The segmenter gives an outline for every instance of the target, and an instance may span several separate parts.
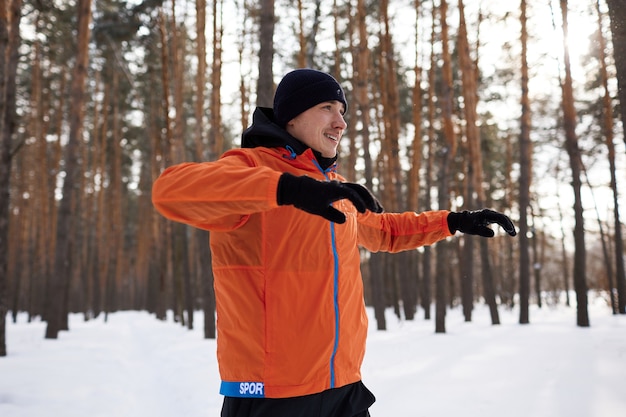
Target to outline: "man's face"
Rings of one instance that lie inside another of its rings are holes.
[[[306,145],[320,153],[324,158],[331,158],[336,155],[339,142],[347,126],[343,117],[344,107],[342,102],[333,100],[321,103],[303,112],[287,123],[286,129],[292,136],[301,141]]]

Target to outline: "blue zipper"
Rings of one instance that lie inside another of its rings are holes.
[[[290,153],[289,155],[283,155],[283,157],[288,159],[293,160],[297,157],[297,153],[295,151],[291,146],[287,145],[286,148]]]
[[[334,261],[334,291],[333,298],[335,314],[335,339],[330,362],[330,373],[331,377],[330,384],[330,388],[335,388],[335,357],[337,352],[339,339],[339,316],[338,293],[338,255],[336,246],[335,231],[335,225],[332,221],[330,225],[331,229],[332,244]]]
[[[330,366],[330,388],[335,388],[335,359],[338,348],[339,338],[339,327],[340,323],[339,318],[338,289],[338,281],[339,265],[338,254],[336,244],[335,222],[330,222],[331,242],[334,262],[333,295],[333,300],[335,316],[335,335],[332,354],[331,354],[329,366]],[[332,168],[331,166],[326,170],[323,169],[315,159],[312,159],[314,163],[323,174],[328,182],[330,179],[327,174]]]

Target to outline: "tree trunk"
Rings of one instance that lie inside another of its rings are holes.
[[[532,262],[532,266],[534,281],[534,287],[537,305],[538,308],[542,308],[542,288],[540,276],[539,260],[538,241],[538,233],[539,233],[535,224],[536,218],[533,213],[532,219],[531,234]]]
[[[574,213],[575,217],[574,236],[575,249],[574,260],[574,285],[577,297],[577,325],[584,328],[589,326],[588,306],[586,276],[586,257],[583,208],[581,192],[581,183],[582,161],[575,130],[576,126],[576,110],[575,112],[569,53],[567,42],[564,41],[564,56],[565,78],[562,85],[563,100],[562,100],[565,134],[565,147],[569,156],[574,196]],[[568,12],[567,0],[560,1],[562,15],[564,39],[567,40],[568,28],[567,18]]]
[[[259,75],[257,87],[257,106],[272,107],[273,101],[274,86],[272,65],[273,61],[274,51],[273,39],[275,22],[275,17],[274,0],[260,0],[259,9],[260,13],[259,32],[260,51],[259,52]]]
[[[476,122],[476,108],[477,102],[476,79],[475,73],[470,55],[464,11],[464,6],[462,0],[458,0],[459,15],[458,48],[464,108],[465,123],[466,127],[465,131],[469,158],[466,171],[466,189],[464,195],[464,208],[472,211],[480,198],[475,199],[474,194],[482,195],[482,175],[479,131]],[[471,321],[472,316],[474,293],[473,295],[474,277],[474,238],[468,235],[463,237],[461,277],[461,292],[464,317],[466,322]]]
[[[359,75],[359,66],[361,58],[361,51],[357,49],[357,42],[361,42],[358,38],[358,27],[355,23],[356,18],[353,12],[352,2],[348,2],[346,6],[347,10],[347,34],[349,45],[349,49],[351,52],[351,58],[353,77],[352,76],[353,87],[352,91],[353,95],[352,101],[348,108],[346,115],[346,120],[350,121],[350,125],[356,125],[359,117],[357,112],[358,102],[358,91],[357,78]],[[358,147],[359,133],[357,132],[353,135],[348,135],[346,139],[349,141],[347,155],[341,155],[344,168],[344,174],[348,181],[353,182],[357,181],[356,172],[356,163],[358,155]],[[337,58],[335,70],[338,76],[341,60]],[[337,39],[340,35],[337,30],[337,17],[335,17],[335,38]],[[337,8],[334,6],[335,13],[337,13]],[[340,53],[337,47],[336,54]],[[337,0],[334,0],[335,6]]]
[[[163,88],[163,96],[160,102],[163,121],[163,138],[159,137],[160,141],[155,144],[155,147],[161,151],[161,160],[166,166],[173,163],[172,158],[173,147],[172,142],[172,122],[170,116],[170,98],[169,51],[167,37],[167,24],[165,14],[161,8],[159,11],[159,31],[161,43],[161,80]],[[171,224],[163,216],[157,216],[156,232],[159,244],[155,249],[157,258],[159,263],[153,267],[157,270],[158,282],[155,282],[155,294],[154,298],[156,298],[155,309],[156,317],[162,320],[166,319],[166,311],[168,306],[166,298],[167,294],[167,284],[171,275],[171,243],[172,239]],[[176,306],[171,307],[175,310]]]
[[[613,302],[613,307],[621,314],[626,314],[626,274],[624,264],[624,248],[619,210],[619,196],[617,184],[613,124],[613,105],[608,86],[608,77],[605,50],[605,41],[602,28],[602,15],[600,9],[599,1],[596,2],[598,16],[599,32],[599,45],[598,50],[600,54],[601,76],[604,91],[603,102],[603,114],[604,118],[603,131],[608,150],[610,174],[610,184],[613,195],[613,209],[615,234],[614,238],[615,242],[614,248],[615,254],[616,273],[617,305]],[[614,1],[609,0],[608,4],[612,15],[619,13],[622,15],[618,25],[616,20],[613,25],[614,52],[616,65],[622,74],[618,71],[618,81],[620,92],[622,120],[626,120],[626,52],[620,47],[626,43],[626,13],[623,3],[618,11]],[[613,295],[613,288],[609,289]]]
[[[49,339],[56,339],[65,322],[67,322],[67,317],[62,317],[67,308],[63,303],[69,282],[72,265],[72,241],[74,234],[72,223],[73,214],[71,211],[72,199],[76,197],[76,186],[79,181],[77,177],[80,172],[78,164],[78,151],[82,137],[85,95],[85,84],[89,54],[89,44],[92,0],[79,0],[77,4],[78,20],[77,41],[78,45],[75,65],[73,71],[71,87],[70,116],[69,134],[64,156],[65,166],[65,175],[62,193],[62,198],[59,205],[57,221],[57,239],[53,272],[51,279],[51,292],[49,296],[55,301],[49,304],[50,308],[45,337]]]
[[[415,22],[415,58],[414,71],[415,79],[412,91],[412,120],[414,127],[414,132],[413,139],[409,153],[411,157],[411,164],[409,172],[408,185],[408,199],[407,209],[413,211],[418,211],[420,207],[419,201],[420,185],[420,173],[423,154],[422,127],[422,114],[423,108],[422,103],[423,91],[421,86],[422,76],[422,70],[419,64],[420,59],[417,45],[419,44],[419,26],[418,26],[420,15],[419,9],[420,1],[415,0],[415,11],[416,15]]]
[[[315,10],[311,25],[311,30],[308,35],[305,29],[304,4],[302,0],[297,0],[298,18],[298,35],[299,49],[297,53],[297,66],[300,68],[313,67],[317,44],[316,37],[320,25],[321,7],[321,0],[315,0]],[[332,10],[336,10],[335,6]],[[335,64],[339,64],[339,62],[335,62]]]
[[[200,262],[200,266],[198,269],[201,280],[201,288],[203,295],[204,325],[204,338],[211,339],[216,339],[216,333],[215,301],[214,284],[214,278],[211,266],[211,252],[207,243],[209,234],[197,228],[196,234],[198,253],[198,258]]]
[[[422,70],[420,64],[420,58],[417,46],[419,43],[419,22],[420,16],[419,1],[415,1],[415,46],[416,44],[414,71],[415,79],[412,91],[412,120],[414,127],[414,131],[413,140],[408,150],[411,160],[407,181],[408,185],[406,209],[412,211],[418,212],[420,208],[420,173],[423,155],[422,124],[422,114],[423,108],[422,103],[423,91],[421,86],[422,74]],[[408,268],[404,270],[408,272],[407,277],[408,289],[411,295],[411,307],[407,310],[406,299],[405,302],[405,316],[408,320],[411,313],[411,320],[414,318],[419,300],[418,296],[420,284],[420,257],[418,251],[411,251],[407,256]]]
[[[211,160],[216,159],[225,151],[224,136],[222,132],[221,101],[221,85],[222,63],[222,37],[223,29],[221,19],[217,19],[218,11],[223,9],[217,7],[217,0],[213,1],[213,58],[211,68],[211,88],[210,111],[211,116],[209,130],[209,143],[211,147],[210,156]]]
[[[176,110],[175,114],[173,134],[170,140],[170,153],[173,165],[186,161],[185,130],[185,124],[183,115],[184,101],[184,67],[185,39],[178,27],[176,16],[175,4],[173,0],[172,5],[171,25],[172,77],[174,104]],[[174,293],[174,314],[175,320],[180,320],[182,325],[187,325],[189,329],[193,329],[193,305],[190,296],[191,279],[189,265],[187,233],[187,226],[182,224],[171,224],[170,228],[172,235],[171,257],[173,271],[172,280],[172,286]],[[185,309],[187,313],[187,320],[185,320]]]
[[[199,163],[204,160],[204,153],[205,151],[204,140],[205,92],[207,64],[206,59],[206,0],[196,0],[196,55],[198,62],[198,67],[195,79],[195,104],[194,109],[195,119],[194,134],[196,159]]]
[[[48,157],[51,146],[46,138],[50,122],[46,120],[50,109],[44,104],[43,93],[43,81],[41,43],[37,40],[34,45],[34,57],[32,67],[32,83],[31,113],[34,117],[33,128],[36,145],[38,176],[36,186],[38,190],[35,194],[35,200],[34,205],[39,208],[38,213],[34,214],[36,218],[37,238],[35,253],[36,266],[33,275],[25,280],[24,285],[27,290],[27,305],[26,309],[30,314],[35,312],[35,307],[40,312],[40,297],[42,285],[34,285],[35,281],[45,283],[50,271],[50,255],[54,237],[53,230],[54,197],[52,193],[53,187],[50,180],[52,171]],[[19,310],[18,298],[19,294],[16,287],[14,295],[15,302],[12,309],[15,316]],[[35,25],[37,29],[40,25],[40,20],[38,15]]]
[[[168,47],[166,18],[164,12],[160,8],[158,21],[161,45],[161,62],[162,68],[161,75],[162,89],[161,110],[163,121],[163,137],[156,135],[155,140],[159,139],[159,142],[155,143],[155,148],[161,151],[161,161],[166,166],[172,164],[172,123],[170,115],[170,68]],[[155,312],[157,318],[165,320],[167,307],[167,283],[171,276],[171,243],[173,239],[171,233],[171,223],[161,216],[157,217],[156,233],[158,234],[157,245],[155,249],[159,265],[154,267],[158,272],[158,279],[155,283]],[[171,308],[176,309],[175,305]]]
[[[368,36],[366,22],[367,13],[364,0],[357,0],[356,20],[358,35],[357,47],[353,51],[356,64],[354,78],[354,114],[360,114],[360,120],[361,129],[358,133],[363,151],[365,186],[371,190],[373,186],[373,164],[370,152],[370,133],[369,129],[371,124],[369,91],[368,87],[370,82],[370,53],[368,45]],[[382,262],[380,255],[372,254],[369,259],[370,277],[370,283],[374,307],[379,309],[376,314],[377,325],[379,329],[385,329],[386,325],[384,313],[385,303],[384,288],[379,283],[382,279],[379,275],[383,273],[381,266]],[[359,121],[355,120],[354,125],[358,125]]]
[[[475,238],[469,235],[462,236],[462,247],[460,253],[461,257],[460,260],[461,266],[460,270],[461,276],[461,297],[464,319],[467,322],[471,322],[473,309],[474,295],[474,271],[475,267],[474,256],[475,251],[474,248]],[[472,204],[474,190],[472,185],[473,173],[472,165],[470,161],[466,171],[466,189],[464,198],[467,202],[466,208],[469,210],[473,209]]]
[[[614,275],[612,259],[609,253],[608,243],[609,237],[607,237],[604,229],[603,222],[593,190],[586,168],[582,166],[587,186],[591,191],[591,193],[597,220],[603,259],[605,265],[607,282],[607,289],[609,293],[611,307],[614,315],[618,313],[618,309],[615,297]]]
[[[466,133],[470,158],[470,166],[468,170],[472,175],[468,177],[467,181],[472,184],[467,194],[469,209],[474,209],[472,198],[475,193],[475,205],[478,209],[485,204],[486,199],[483,187],[483,165],[480,133],[478,125],[477,107],[478,103],[477,70],[477,61],[473,61],[470,54],[465,19],[463,0],[458,0],[460,20],[459,29],[459,53],[461,68],[466,126]],[[483,295],[486,303],[489,307],[492,324],[497,326],[500,322],[495,292],[494,278],[489,253],[489,239],[480,239],[480,255],[482,271]],[[466,242],[475,239],[472,237],[467,237]],[[468,256],[473,255],[470,249]],[[478,60],[478,50],[476,54]]]
[[[436,132],[434,127],[435,119],[435,104],[437,99],[435,91],[435,77],[438,69],[436,64],[437,58],[434,49],[436,41],[435,23],[436,19],[436,8],[433,1],[432,19],[430,59],[430,67],[428,71],[428,90],[427,94],[428,100],[427,113],[428,125],[427,138],[428,136],[425,181],[425,190],[423,194],[424,201],[423,206],[424,210],[430,210],[432,206],[430,191],[433,185],[433,167],[435,155]],[[433,252],[430,246],[424,248],[422,260],[422,276],[420,292],[421,305],[424,310],[424,318],[429,321],[431,317],[432,291],[432,266]]]
[[[0,357],[7,356],[6,339],[6,315],[8,308],[8,271],[10,198],[10,177],[13,153],[19,149],[19,145],[13,146],[13,137],[17,124],[16,104],[17,74],[17,69],[19,58],[18,49],[21,42],[20,27],[22,0],[12,0],[9,8],[5,6],[0,14],[0,53],[4,54],[0,60]]]
[[[249,109],[250,105],[249,101],[250,89],[249,74],[246,74],[242,69],[240,72],[239,90],[240,98],[240,128],[242,132],[248,127],[249,119]],[[238,51],[238,60],[240,68],[244,69],[244,63],[246,60],[244,53],[248,43],[248,26],[245,20],[249,20],[244,17],[244,22],[241,29],[237,43]],[[243,0],[243,6],[244,14],[248,13],[247,1]]]
[[[566,306],[570,307],[570,294],[569,296],[570,288],[569,264],[565,241],[566,236],[564,226],[564,220],[563,211],[560,203],[561,201],[559,188],[557,187],[556,195],[556,199],[559,217],[559,221],[561,234],[560,245],[561,243],[561,269],[563,273],[563,286],[566,298]],[[555,178],[559,178],[559,164],[558,161],[556,165],[557,169],[555,174]]]
[[[107,148],[107,135],[108,133],[111,89],[107,85],[104,89],[103,96],[103,106],[101,128],[98,137],[96,137],[96,150],[99,156],[96,167],[96,173],[102,180],[101,180],[96,203],[96,233],[97,239],[95,251],[96,253],[96,259],[93,272],[93,281],[94,289],[93,300],[94,318],[107,309],[107,307],[104,302],[106,293],[106,284],[108,277],[111,254],[109,242],[108,214],[107,202],[109,201],[108,194],[108,187],[105,187],[104,180],[106,176],[107,158],[108,153]]]
[[[346,12],[338,9],[337,0],[333,0],[333,4],[332,8],[333,12],[333,29],[334,41],[335,41],[333,65],[331,72],[334,77],[339,81],[341,78],[341,69],[343,61],[343,50],[340,46],[342,37],[347,36],[351,38],[353,34],[352,25],[348,22],[347,35],[340,27],[340,17]],[[321,1],[317,1],[316,8],[317,6],[316,12],[320,9]],[[352,39],[350,39],[350,44],[352,44]],[[349,5],[346,9],[350,9]]]
[[[626,51],[624,47],[626,44],[626,8],[623,0],[607,0],[608,9],[611,22],[611,29],[617,80],[618,84],[618,95],[620,103],[621,116],[623,129],[626,133]],[[620,312],[625,313],[626,311],[622,310],[621,306],[626,305],[626,301],[620,301]],[[626,135],[624,135],[624,141],[626,144]]]
[[[497,303],[495,295],[495,291],[493,273],[489,256],[488,242],[485,238],[480,241],[482,271],[483,293],[485,299],[485,303],[489,306],[490,314],[492,325],[500,325],[499,313],[497,307]]]
[[[94,279],[97,271],[97,243],[101,237],[97,234],[99,221],[98,208],[99,194],[102,192],[101,187],[101,181],[102,176],[98,176],[99,162],[102,153],[101,146],[100,126],[102,122],[102,115],[104,112],[105,103],[100,99],[94,99],[94,108],[93,121],[90,134],[90,146],[84,146],[89,161],[90,177],[88,186],[94,191],[87,198],[86,207],[84,211],[85,215],[89,222],[90,237],[86,246],[87,254],[87,258],[85,264],[85,273],[83,274],[85,297],[84,310],[85,320],[91,319],[95,317],[94,295],[96,291],[96,287]],[[95,97],[102,97],[106,88],[102,81],[101,72],[97,72],[95,76],[94,87]],[[45,139],[41,142],[46,143]],[[137,253],[141,254],[140,249]],[[139,248],[142,242],[140,240]]]
[[[195,260],[193,269],[199,283],[202,296],[204,317],[203,327],[205,339],[215,339],[216,335],[215,322],[215,303],[213,285],[213,276],[211,268],[211,254],[208,240],[209,236],[208,232],[197,228],[192,235],[195,240],[195,250],[191,258]],[[196,6],[198,13],[198,21],[197,26],[198,38],[197,55],[200,63],[196,80],[197,89],[196,104],[196,160],[203,161],[205,153],[202,137],[204,130],[203,116],[204,112],[204,90],[206,65],[205,28],[206,0],[196,0]],[[213,48],[214,58],[212,66],[211,119],[211,130],[221,136],[221,97],[220,93],[221,79],[221,22],[218,30],[216,0],[213,3]],[[217,139],[210,132],[210,137],[213,141],[209,140],[209,155],[210,159],[217,157]]]
[[[374,307],[375,318],[377,323],[377,330],[386,330],[386,323],[385,312],[387,303],[386,302],[384,279],[384,253],[371,253],[369,264],[370,268],[370,280],[372,288],[372,296]]]
[[[521,88],[522,92],[521,103],[521,122],[519,140],[520,166],[519,191],[519,245],[520,249],[519,262],[519,297],[520,301],[519,324],[526,324],[530,323],[529,314],[530,280],[530,260],[528,230],[528,209],[530,205],[530,186],[532,174],[530,133],[531,123],[530,105],[528,91],[529,78],[527,56],[527,42],[528,36],[527,29],[526,0],[521,0],[521,43],[522,47],[521,60],[521,77],[522,83]]]
[[[381,87],[385,94],[382,93],[384,113],[384,141],[388,146],[388,168],[391,181],[388,185],[393,193],[393,201],[397,210],[401,210],[406,209],[402,203],[402,171],[400,165],[400,148],[399,144],[400,128],[400,104],[398,94],[398,82],[396,72],[395,56],[390,28],[388,13],[388,0],[384,0],[380,2],[380,9],[382,22],[382,41],[381,76]],[[395,210],[392,206],[390,210]]]
[[[111,102],[112,109],[110,141],[112,159],[110,163],[110,197],[107,202],[108,207],[106,211],[107,215],[109,253],[112,255],[109,261],[109,272],[106,276],[106,288],[105,319],[109,313],[117,311],[122,308],[122,299],[121,294],[122,288],[121,279],[124,258],[124,215],[125,211],[124,206],[122,168],[122,134],[120,126],[119,101],[115,99],[119,94],[119,72],[113,69],[111,89],[113,93],[113,98]]]
[[[516,268],[513,246],[513,239],[506,239],[504,245],[506,250],[502,257],[503,266],[502,271],[502,284],[499,293],[501,304],[505,305],[512,309],[515,305],[514,296],[516,292],[515,287],[516,281],[514,272]],[[516,188],[516,184],[514,184],[511,176],[513,164],[513,153],[511,136],[507,135],[505,141],[506,150],[505,155],[505,184],[504,188],[505,192],[504,203],[504,207],[512,207],[512,201],[514,193],[513,189]]]
[[[298,25],[299,29],[298,33],[299,49],[297,55],[297,64],[298,68],[303,68],[307,67],[306,53],[307,49],[307,45],[305,32],[304,27],[303,0],[297,0],[298,20]]]
[[[388,0],[380,2],[382,50],[380,74],[382,90],[387,93],[381,95],[384,110],[383,114],[384,132],[383,151],[387,154],[385,159],[387,168],[386,184],[390,194],[386,200],[390,211],[403,211],[409,209],[402,193],[403,175],[400,165],[400,146],[399,142],[401,121],[400,116],[400,102],[398,94],[398,83],[392,38],[388,13]],[[397,280],[396,300],[401,300],[405,318],[410,321],[414,318],[417,302],[416,274],[409,268],[410,260],[410,252],[403,252],[389,259],[388,264],[393,266]]]
[[[358,39],[358,45],[356,49],[357,72],[354,76],[355,80],[354,94],[356,103],[355,110],[361,114],[361,121],[362,128],[359,133],[362,140],[362,144],[364,163],[364,169],[365,185],[368,189],[372,189],[373,183],[373,178],[372,161],[370,153],[370,134],[369,129],[371,124],[370,109],[370,102],[368,92],[368,86],[370,82],[370,71],[371,65],[366,22],[367,13],[364,0],[358,0],[357,5]]]
[[[445,141],[442,145],[441,154],[441,163],[439,173],[439,180],[438,195],[439,209],[445,210],[450,208],[449,189],[449,177],[450,167],[456,152],[457,145],[453,119],[453,93],[451,56],[449,51],[447,17],[447,0],[441,0],[439,12],[440,16],[442,51],[442,58],[443,62],[442,75],[441,109],[443,118],[444,136]],[[445,240],[437,245],[436,268],[436,333],[446,333],[445,322],[447,298],[447,289],[449,277],[449,245]]]
[[[135,267],[135,271],[138,289],[135,299],[133,303],[135,309],[146,310],[149,308],[147,289],[151,279],[151,267],[153,254],[154,242],[157,238],[153,226],[155,219],[158,214],[153,208],[151,200],[152,176],[153,165],[155,164],[154,151],[149,143],[149,148],[140,172],[139,189],[141,193],[138,199],[138,212],[143,214],[136,219],[138,223],[136,232],[137,248],[137,258]],[[150,138],[150,128],[147,127],[147,134]]]

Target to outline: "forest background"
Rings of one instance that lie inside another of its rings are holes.
[[[428,320],[434,306],[435,332],[445,332],[446,308],[461,306],[466,321],[471,321],[474,302],[488,304],[493,324],[499,324],[499,307],[520,305],[519,323],[530,323],[529,304],[577,303],[576,325],[588,327],[587,294],[591,289],[604,297],[613,313],[626,314],[625,282],[618,182],[625,180],[626,151],[623,124],[626,105],[626,6],[622,0],[418,1],[317,0],[313,1],[97,0],[6,0],[0,8],[0,238],[0,356],[6,356],[5,324],[22,310],[47,322],[46,338],[57,338],[59,331],[68,329],[68,313],[82,311],[86,320],[118,310],[147,310],[163,320],[169,310],[180,324],[194,328],[194,309],[204,309],[204,337],[215,338],[215,317],[208,233],[163,220],[151,207],[151,183],[166,166],[185,161],[209,161],[237,145],[256,105],[270,106],[276,81],[291,68],[312,67],[331,73],[344,85],[349,103],[346,119],[349,127],[340,148],[340,172],[373,190],[388,211],[441,209],[462,210],[490,207],[511,215],[520,235],[514,240],[498,232],[493,240],[463,236],[397,255],[362,253],[366,303],[374,307],[377,329],[386,329],[384,309],[393,307],[398,317],[413,321],[420,308]]]

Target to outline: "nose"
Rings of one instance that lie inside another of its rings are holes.
[[[344,130],[347,128],[347,125],[344,118],[342,113],[338,110],[335,114],[335,118],[333,120],[333,128]]]

